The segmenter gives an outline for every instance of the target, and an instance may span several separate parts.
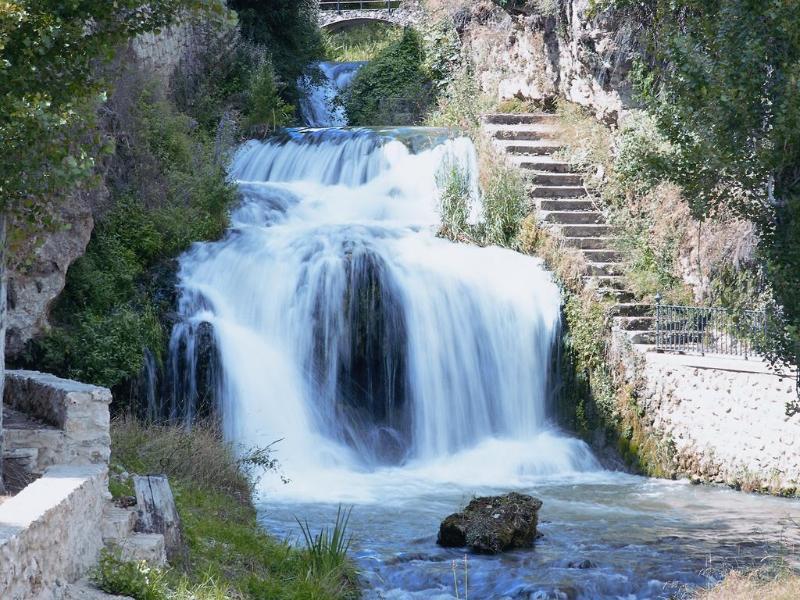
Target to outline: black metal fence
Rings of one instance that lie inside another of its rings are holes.
[[[383,10],[387,9],[392,10],[400,7],[401,0],[352,0],[348,1],[332,0],[320,0],[319,5],[321,10],[329,10],[339,12],[345,10]]]
[[[734,311],[722,308],[697,307],[666,305],[657,300],[655,320],[656,351],[702,355],[709,354],[741,356],[745,358],[761,355],[769,335],[768,318],[766,311],[752,310]]]

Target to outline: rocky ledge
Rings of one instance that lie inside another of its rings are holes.
[[[452,514],[443,520],[440,526],[437,543],[445,547],[467,547],[476,553],[493,554],[519,548],[527,548],[532,547],[537,534],[538,512],[542,505],[542,501],[532,496],[516,493],[510,493],[505,495],[475,498],[460,512]]]

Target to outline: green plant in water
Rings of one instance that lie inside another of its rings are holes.
[[[458,239],[468,233],[468,222],[472,201],[472,193],[470,179],[466,169],[453,161],[443,165],[437,174],[437,183],[441,191],[440,202],[441,227],[440,234],[452,240]]]
[[[302,521],[296,519],[301,529],[306,546],[305,551],[311,573],[319,578],[341,571],[347,564],[347,555],[352,542],[352,536],[348,535],[347,530],[352,510],[352,506],[346,510],[339,506],[334,524],[331,529],[322,528],[315,536],[306,520]]]

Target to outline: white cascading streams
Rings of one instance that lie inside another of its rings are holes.
[[[315,75],[304,75],[299,82],[301,89],[305,94],[300,103],[301,113],[306,124],[312,127],[337,126],[343,126],[347,124],[347,120],[344,108],[337,100],[339,93],[347,87],[365,62],[320,62],[316,66],[320,71]]]
[[[280,491],[307,499],[358,499],[365,488],[396,485],[399,475],[460,483],[512,484],[515,478],[597,468],[585,444],[552,431],[547,422],[551,353],[559,331],[560,292],[540,261],[508,250],[457,244],[438,238],[438,173],[455,163],[471,175],[474,198],[478,198],[476,156],[471,140],[431,128],[361,129],[329,128],[291,130],[267,142],[247,141],[236,154],[229,172],[243,194],[228,235],[221,242],[198,244],[181,258],[179,320],[171,341],[172,415],[190,419],[199,413],[200,388],[214,389],[227,437],[245,448],[282,440],[277,448],[284,470],[294,482]],[[312,86],[302,111],[310,125],[332,125],[344,118],[331,99],[361,65],[322,63],[326,81]]]

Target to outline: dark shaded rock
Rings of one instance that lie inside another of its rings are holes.
[[[440,527],[437,543],[445,547],[468,547],[473,551],[478,553],[493,554],[518,548],[532,547],[537,533],[538,511],[542,505],[541,500],[525,494],[511,493],[506,495],[476,498],[472,500],[462,512],[452,514],[443,520]]]
[[[596,568],[597,565],[593,562],[587,559],[579,561],[572,561],[568,563],[568,568],[575,569],[589,569]]]

